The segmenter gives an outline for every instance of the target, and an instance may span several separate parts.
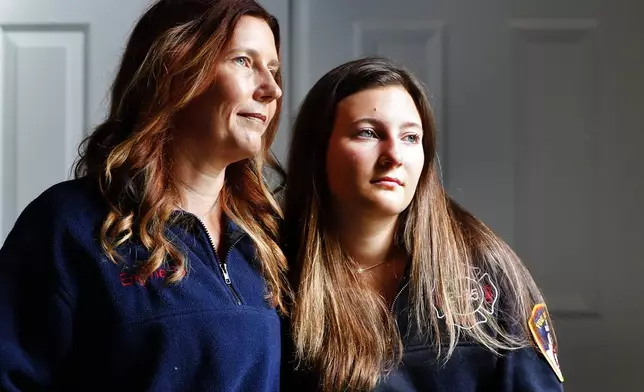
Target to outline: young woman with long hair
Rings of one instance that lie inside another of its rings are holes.
[[[364,58],[340,65],[322,77],[304,99],[293,129],[284,209],[283,245],[292,273],[295,296],[291,311],[292,359],[285,367],[284,383],[298,390],[348,391],[361,390],[392,391],[561,391],[554,333],[540,291],[517,255],[488,227],[449,197],[441,184],[436,155],[436,133],[432,111],[423,85],[407,70],[384,58]]]

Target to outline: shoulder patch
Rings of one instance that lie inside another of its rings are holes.
[[[552,329],[552,323],[545,304],[541,303],[534,306],[530,317],[528,321],[529,328],[536,343],[540,351],[544,356],[552,368],[560,382],[565,381],[558,360],[558,348],[556,338],[553,330]]]

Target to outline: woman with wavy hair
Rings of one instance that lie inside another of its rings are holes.
[[[160,390],[275,391],[279,384],[280,356],[280,310],[284,310],[283,295],[287,295],[286,260],[276,241],[281,211],[264,179],[265,169],[278,168],[269,150],[277,130],[281,103],[280,40],[278,21],[253,0],[161,0],[152,5],[134,26],[111,91],[111,106],[106,120],[84,141],[73,179],[53,186],[34,200],[21,214],[0,251],[0,390]]]
[[[480,221],[450,198],[440,182],[436,153],[436,133],[431,108],[422,84],[409,72],[385,58],[363,58],[336,67],[321,78],[304,99],[294,126],[290,148],[282,245],[292,270],[295,297],[291,313],[292,347],[286,349],[295,357],[285,365],[284,384],[299,386],[297,390],[350,391],[561,391],[554,333],[541,294],[528,271],[509,246]]]

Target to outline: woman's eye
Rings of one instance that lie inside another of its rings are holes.
[[[371,129],[363,129],[359,131],[358,136],[358,137],[365,138],[374,138],[377,136],[375,132]]]
[[[249,58],[244,56],[240,56],[233,59],[233,61],[237,64],[242,66],[249,67],[250,65],[250,60]]]
[[[419,135],[415,134],[409,134],[411,135],[407,135],[404,137],[404,141],[415,144],[419,143],[420,139]]]

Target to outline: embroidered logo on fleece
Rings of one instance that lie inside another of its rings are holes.
[[[146,251],[140,251],[141,247],[130,247],[121,253],[122,261],[121,259],[122,264],[114,268],[118,268],[118,275],[121,285],[125,287],[138,285],[139,286],[145,287],[147,283],[156,280],[165,280],[168,275],[176,271],[178,267],[174,265],[167,267],[162,267],[152,272],[147,282],[140,280],[136,275],[137,268],[136,267],[137,263],[147,260],[148,254]],[[101,261],[106,264],[113,265],[113,263],[106,257],[101,255]]]
[[[550,317],[545,304],[536,304],[533,309],[530,317],[528,321],[529,328],[540,350],[554,371],[560,381],[563,382],[564,378],[558,360],[558,348],[556,338],[553,331]]]
[[[480,324],[488,322],[488,317],[494,314],[499,293],[497,288],[492,281],[488,274],[484,273],[480,278],[476,279],[468,277],[463,278],[466,284],[470,289],[466,294],[472,302],[473,311],[469,314],[462,314],[456,313],[456,319],[467,316],[474,315],[477,321],[472,325],[464,326],[456,322],[456,326],[462,329],[471,329]],[[435,306],[435,311],[437,312],[438,318],[442,319],[445,315]]]

